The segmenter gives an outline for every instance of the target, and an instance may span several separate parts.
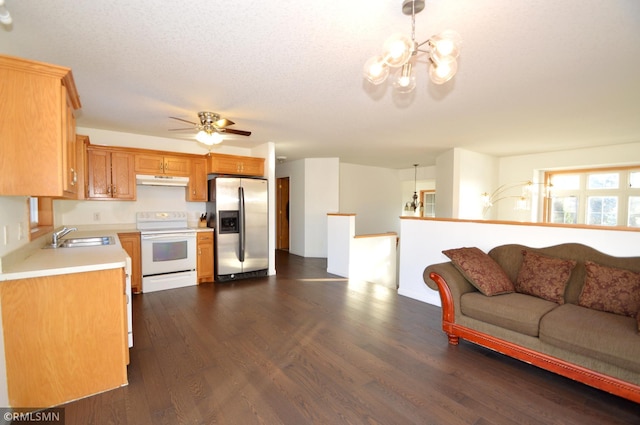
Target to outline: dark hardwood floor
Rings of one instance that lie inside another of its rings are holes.
[[[135,346],[130,350],[129,386],[64,405],[66,424],[297,424],[605,424],[640,424],[640,405],[591,388],[465,342],[456,347],[449,345],[440,327],[440,309],[405,297],[377,285],[352,282],[326,274],[326,260],[302,258],[279,251],[277,257],[278,276],[220,284],[209,284],[135,296],[133,301]]]

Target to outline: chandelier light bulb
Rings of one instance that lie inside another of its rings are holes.
[[[415,88],[416,84],[416,80],[415,76],[412,71],[412,64],[409,62],[403,66],[401,71],[397,78],[394,82],[394,86],[398,92],[402,93],[406,93],[410,92]]]
[[[461,44],[462,43],[461,36],[456,31],[450,30],[446,30],[430,39],[430,43],[432,47],[431,55],[438,63],[449,62],[453,61],[459,56]]]
[[[385,81],[389,73],[389,69],[383,60],[382,56],[374,56],[367,61],[364,66],[364,75],[367,80],[371,83],[376,85],[380,84]]]
[[[413,45],[411,38],[403,34],[394,34],[385,41],[383,48],[383,57],[386,64],[392,67],[398,67],[404,65],[409,59],[412,53]]]
[[[442,63],[438,64],[434,62],[432,62],[429,68],[429,75],[432,81],[436,84],[443,84],[450,80],[457,72],[457,62],[455,61]]]

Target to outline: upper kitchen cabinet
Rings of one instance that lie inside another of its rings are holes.
[[[151,174],[155,175],[159,174],[188,177],[190,174],[190,167],[191,159],[187,157],[150,154],[144,153],[146,154],[135,154],[135,172],[139,174]]]
[[[224,174],[250,176],[264,176],[264,158],[249,157],[223,154],[211,154],[209,158],[209,165],[208,172],[216,174]]]
[[[0,168],[5,176],[0,182],[0,196],[42,196],[76,198],[79,191],[78,186],[79,165],[77,161],[74,111],[81,107],[71,69],[59,66],[8,56],[0,55]]]
[[[133,154],[115,149],[97,146],[88,146],[87,151],[87,199],[101,199],[132,200],[136,200],[136,191]]]
[[[189,184],[187,188],[187,201],[195,201],[206,202],[208,197],[207,174],[207,162],[205,158],[200,158],[196,159],[192,159],[191,166],[191,174],[189,180]]]

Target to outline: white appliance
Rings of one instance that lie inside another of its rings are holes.
[[[187,227],[187,212],[138,212],[136,216],[137,227],[141,234],[141,262],[143,279],[142,292],[145,293],[188,286],[197,284],[196,264],[197,260],[196,243],[196,231]]]
[[[136,184],[139,185],[167,186],[175,186],[184,187],[188,185],[189,181],[189,177],[172,176],[158,175],[142,175],[138,174],[136,177]]]

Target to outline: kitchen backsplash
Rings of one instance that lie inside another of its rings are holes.
[[[188,215],[189,225],[196,226],[199,218],[206,210],[206,204],[202,202],[189,202],[185,201],[186,193],[186,187],[146,186],[137,186],[137,201],[84,201],[58,200],[54,201],[55,220],[56,226],[69,225],[94,225],[117,224],[134,224],[136,219],[136,213],[143,211],[186,211]]]

